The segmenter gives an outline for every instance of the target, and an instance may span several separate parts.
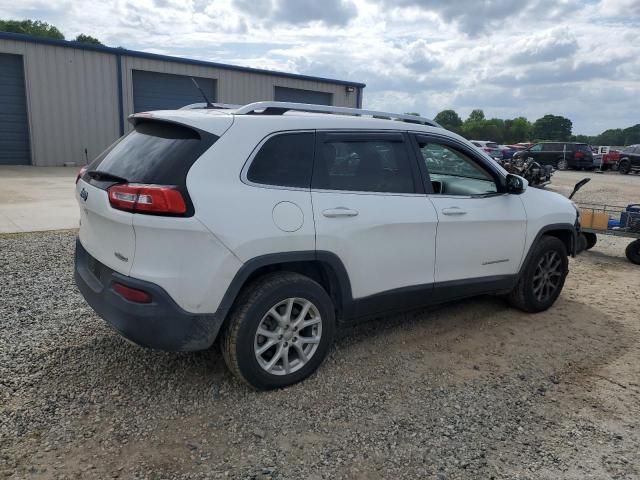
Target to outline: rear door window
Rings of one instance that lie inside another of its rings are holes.
[[[254,158],[247,172],[247,178],[250,182],[269,185],[302,188],[310,188],[313,165],[315,134],[311,132],[293,132],[276,135],[270,138],[264,143]]]
[[[161,121],[145,121],[136,124],[134,130],[108,149],[89,165],[88,171],[97,173],[92,178],[99,178],[101,174],[106,177],[119,178],[130,183],[169,185],[185,185],[188,171],[198,158],[217,140],[217,136],[182,125]]]

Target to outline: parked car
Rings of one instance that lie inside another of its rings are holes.
[[[521,151],[514,154],[514,159],[525,159],[530,157],[542,165],[550,165],[560,170],[584,168],[590,170],[594,169],[593,160],[593,154],[588,144],[584,143],[568,142],[544,142],[535,144],[529,148]]]
[[[512,158],[514,153],[515,153],[519,150],[507,145],[499,145],[499,148],[502,154],[502,160],[507,160]]]
[[[568,270],[567,255],[575,254],[579,215],[571,201],[554,193],[527,187],[525,179],[508,173],[476,149],[472,143],[424,118],[380,112],[276,102],[259,102],[238,108],[147,112],[130,116],[134,129],[79,173],[75,190],[81,218],[75,258],[75,280],[87,303],[119,333],[140,345],[170,351],[206,350],[219,338],[224,360],[233,373],[256,389],[278,388],[300,381],[316,370],[328,352],[338,323],[489,293],[504,294],[512,305],[526,312],[546,311],[560,295]]]
[[[591,147],[594,154],[594,167],[605,170],[616,168],[617,163],[620,157],[620,151],[616,149],[609,146],[599,146],[595,147]]]
[[[622,174],[627,174],[631,172],[640,173],[640,144],[635,144],[624,148],[620,154],[618,164],[618,171]]]
[[[620,150],[614,149],[609,149],[608,152],[602,154],[602,169],[605,170],[617,168],[617,165],[620,158]]]
[[[503,156],[502,151],[497,143],[489,141],[471,140],[471,143],[488,154],[491,157],[497,160],[502,160]]]

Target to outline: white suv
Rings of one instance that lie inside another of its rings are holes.
[[[548,309],[559,295],[568,272],[568,254],[575,254],[578,217],[572,202],[557,194],[528,187],[524,179],[509,174],[463,138],[419,117],[351,109],[262,101],[235,109],[193,109],[135,114],[130,119],[135,128],[79,173],[76,190],[82,216],[74,266],[77,285],[92,308],[121,334],[139,344],[158,349],[180,351],[207,349],[220,336],[225,362],[236,375],[258,389],[281,387],[301,380],[316,370],[329,350],[338,323],[482,294],[503,293],[514,306],[531,313]]]

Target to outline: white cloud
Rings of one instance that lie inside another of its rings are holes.
[[[598,133],[606,128],[625,127],[638,122],[637,110],[640,91],[640,44],[637,32],[640,25],[640,0],[458,0],[249,0],[128,0],[100,1],[78,0],[55,4],[41,0],[0,1],[3,18],[33,18],[52,22],[70,38],[80,33],[92,34],[110,45],[202,59],[365,82],[364,107],[398,111],[414,111],[433,116],[441,109],[454,108],[464,117],[474,108],[483,108],[487,117],[524,115],[533,120],[547,113],[562,114],[572,119],[575,133]]]

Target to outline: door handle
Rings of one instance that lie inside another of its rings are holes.
[[[459,207],[451,207],[447,208],[443,208],[441,212],[445,215],[454,216],[458,216],[467,214],[467,212]]]
[[[352,217],[357,216],[359,212],[355,210],[344,207],[335,207],[337,208],[327,209],[322,212],[323,216],[330,218],[343,217]]]

